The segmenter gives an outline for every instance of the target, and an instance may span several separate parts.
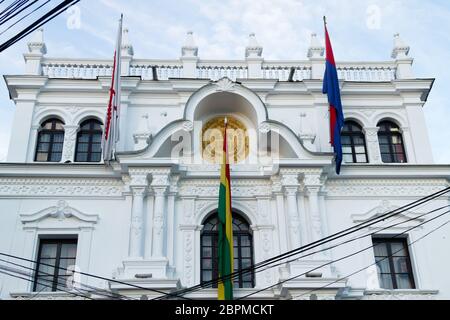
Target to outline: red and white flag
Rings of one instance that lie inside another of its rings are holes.
[[[105,163],[115,159],[116,144],[119,140],[120,111],[121,89],[121,56],[122,30],[123,16],[122,14],[119,23],[119,27],[113,65],[112,78],[109,100],[106,116],[104,133],[102,141],[103,156]]]

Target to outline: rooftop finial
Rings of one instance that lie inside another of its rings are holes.
[[[134,54],[134,50],[129,38],[129,32],[128,28],[125,27],[123,30],[122,35],[122,47],[121,45],[122,51],[122,55],[125,56],[133,56]]]
[[[255,33],[250,33],[249,36],[248,40],[248,44],[246,48],[246,57],[262,57],[263,47],[259,45],[258,41],[257,41]]]
[[[400,36],[400,35],[401,34],[398,33],[394,34],[394,47],[391,55],[393,59],[398,59],[407,58],[409,54],[410,48],[403,40]]]
[[[46,45],[44,41],[44,34],[43,36],[44,29],[40,28],[35,32],[33,36],[33,40],[28,43],[29,52],[32,53],[37,53],[45,55],[47,51]]]
[[[186,35],[185,41],[183,46],[182,49],[182,56],[185,57],[197,57],[198,55],[198,48],[195,42],[192,31],[188,31]]]
[[[309,59],[310,58],[322,58],[324,55],[325,49],[319,40],[316,33],[312,33],[311,36],[310,46],[309,46],[307,55]]]

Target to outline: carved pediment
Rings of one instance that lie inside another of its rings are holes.
[[[96,224],[98,220],[98,215],[92,215],[83,213],[76,209],[69,206],[67,202],[63,200],[59,200],[57,205],[44,209],[32,214],[20,214],[21,221],[23,224],[32,223],[36,223],[45,219],[57,219],[61,221],[71,218],[74,218],[79,221],[85,223]]]
[[[405,211],[400,213],[385,221],[380,222],[373,226],[377,228],[379,227],[383,228],[389,225],[396,225],[395,228],[406,228],[410,226],[419,224],[424,221],[424,217],[420,217],[425,213],[421,213],[409,211]],[[382,200],[380,205],[363,214],[358,214],[352,215],[353,222],[358,223],[362,223],[381,216],[387,213],[392,212],[400,208],[400,206],[396,206],[391,204],[388,200]]]

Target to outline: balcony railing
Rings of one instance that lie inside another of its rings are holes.
[[[123,75],[140,77],[144,80],[164,80],[180,78],[190,78],[207,79],[216,81],[223,77],[227,77],[234,81],[249,78],[249,68],[246,61],[201,61],[197,63],[195,75],[190,77],[186,75],[181,60],[134,60],[121,70]],[[112,73],[112,62],[107,60],[81,60],[59,59],[45,59],[42,63],[42,75],[52,78],[85,79],[95,79],[99,77],[109,77]],[[340,79],[348,81],[375,82],[396,80],[396,62],[369,62],[367,63],[338,63],[338,75]],[[282,81],[288,81],[292,75],[292,81],[300,81],[312,78],[312,61],[266,61],[262,63],[258,78]]]

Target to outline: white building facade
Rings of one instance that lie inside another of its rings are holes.
[[[328,102],[321,90],[325,64],[323,46],[313,34],[307,60],[300,61],[266,61],[254,34],[250,35],[244,59],[239,61],[201,60],[190,32],[179,60],[152,60],[136,59],[125,29],[122,46],[122,82],[120,139],[116,161],[106,164],[101,161],[100,140],[111,80],[112,61],[54,58],[49,58],[41,30],[29,45],[25,74],[4,76],[16,108],[7,163],[0,164],[0,252],[30,260],[18,260],[3,256],[0,265],[22,270],[27,281],[0,272],[0,299],[25,299],[33,296],[44,299],[64,299],[83,298],[58,289],[64,270],[54,273],[58,268],[43,269],[46,263],[63,267],[74,265],[82,273],[79,283],[134,298],[162,296],[160,292],[174,292],[214,278],[216,262],[214,216],[218,205],[219,165],[207,157],[202,137],[206,129],[213,128],[225,117],[244,132],[243,156],[231,165],[233,208],[236,217],[235,264],[243,268],[321,239],[449,187],[450,166],[434,164],[424,116],[426,102],[434,80],[414,77],[408,46],[396,34],[391,60],[378,62],[337,62],[346,123],[343,140],[345,162],[340,176],[334,173],[333,153],[329,143]],[[351,235],[354,241],[239,278],[235,286],[235,296],[239,298],[289,278],[298,277],[251,296],[257,299],[450,299],[450,243],[448,226],[428,235],[445,217],[423,224],[434,216],[425,213],[450,204],[447,194]],[[185,295],[193,299],[213,299],[218,296],[215,288],[205,288]],[[350,238],[346,237],[314,249],[318,251]],[[96,293],[83,292],[93,298],[106,298]],[[25,265],[26,269],[11,265],[7,261]]]

